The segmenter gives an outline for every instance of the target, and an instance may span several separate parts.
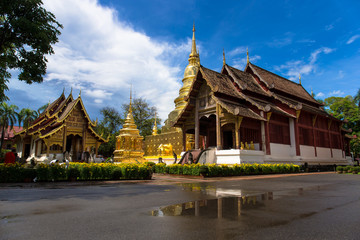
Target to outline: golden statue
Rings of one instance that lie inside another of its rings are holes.
[[[251,141],[250,144],[250,150],[255,150],[255,147],[253,141]]]
[[[162,156],[172,156],[172,154],[173,148],[171,144],[160,144],[158,148],[159,152],[159,155]]]
[[[114,152],[114,162],[130,162],[134,163],[141,162],[145,162],[145,159],[143,158],[144,152],[142,149],[142,145],[143,137],[139,133],[132,114],[131,99],[131,91],[130,93],[130,100],[129,111],[126,118],[125,123],[119,134],[116,138],[116,149]]]

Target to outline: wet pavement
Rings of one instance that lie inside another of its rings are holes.
[[[207,239],[359,239],[360,209],[360,175],[341,175],[333,173],[312,173],[310,174],[298,174],[206,179],[194,178],[173,177],[158,175],[154,176],[155,180],[147,181],[52,183],[38,184],[0,184],[0,239]]]

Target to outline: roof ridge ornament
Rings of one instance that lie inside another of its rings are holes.
[[[249,52],[247,47],[247,64],[249,64]]]
[[[223,65],[226,65],[225,54],[224,47],[223,50]]]
[[[299,83],[301,86],[301,74],[299,72]]]

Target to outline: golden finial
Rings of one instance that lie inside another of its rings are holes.
[[[71,86],[71,90],[69,95],[72,95],[72,88]]]
[[[62,95],[64,95],[65,87],[63,87],[63,90]]]
[[[196,48],[195,33],[195,23],[193,24],[193,28],[192,32],[193,30],[192,45],[190,57],[193,56],[194,56],[194,57],[198,55],[197,52]]]
[[[132,101],[132,85],[131,83],[130,92],[130,100],[129,109],[129,113],[132,113],[132,105],[131,107]]]
[[[226,65],[225,56],[225,52],[223,47],[223,65]]]
[[[299,72],[299,83],[301,86],[301,74]]]
[[[155,117],[153,130],[152,135],[157,135],[157,125],[156,118],[156,114],[155,112]]]
[[[311,96],[314,97],[314,93],[312,87],[311,90]]]
[[[80,87],[79,96],[80,98],[81,96],[81,89]]]
[[[247,63],[249,63],[249,56],[248,47],[247,50]]]

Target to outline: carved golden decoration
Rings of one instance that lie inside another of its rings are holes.
[[[272,112],[267,112],[267,120],[269,123],[272,113]]]
[[[312,118],[312,124],[314,128],[316,122],[317,116],[318,115],[314,115]]]
[[[296,120],[298,123],[300,115],[301,111],[302,110],[296,110]]]

